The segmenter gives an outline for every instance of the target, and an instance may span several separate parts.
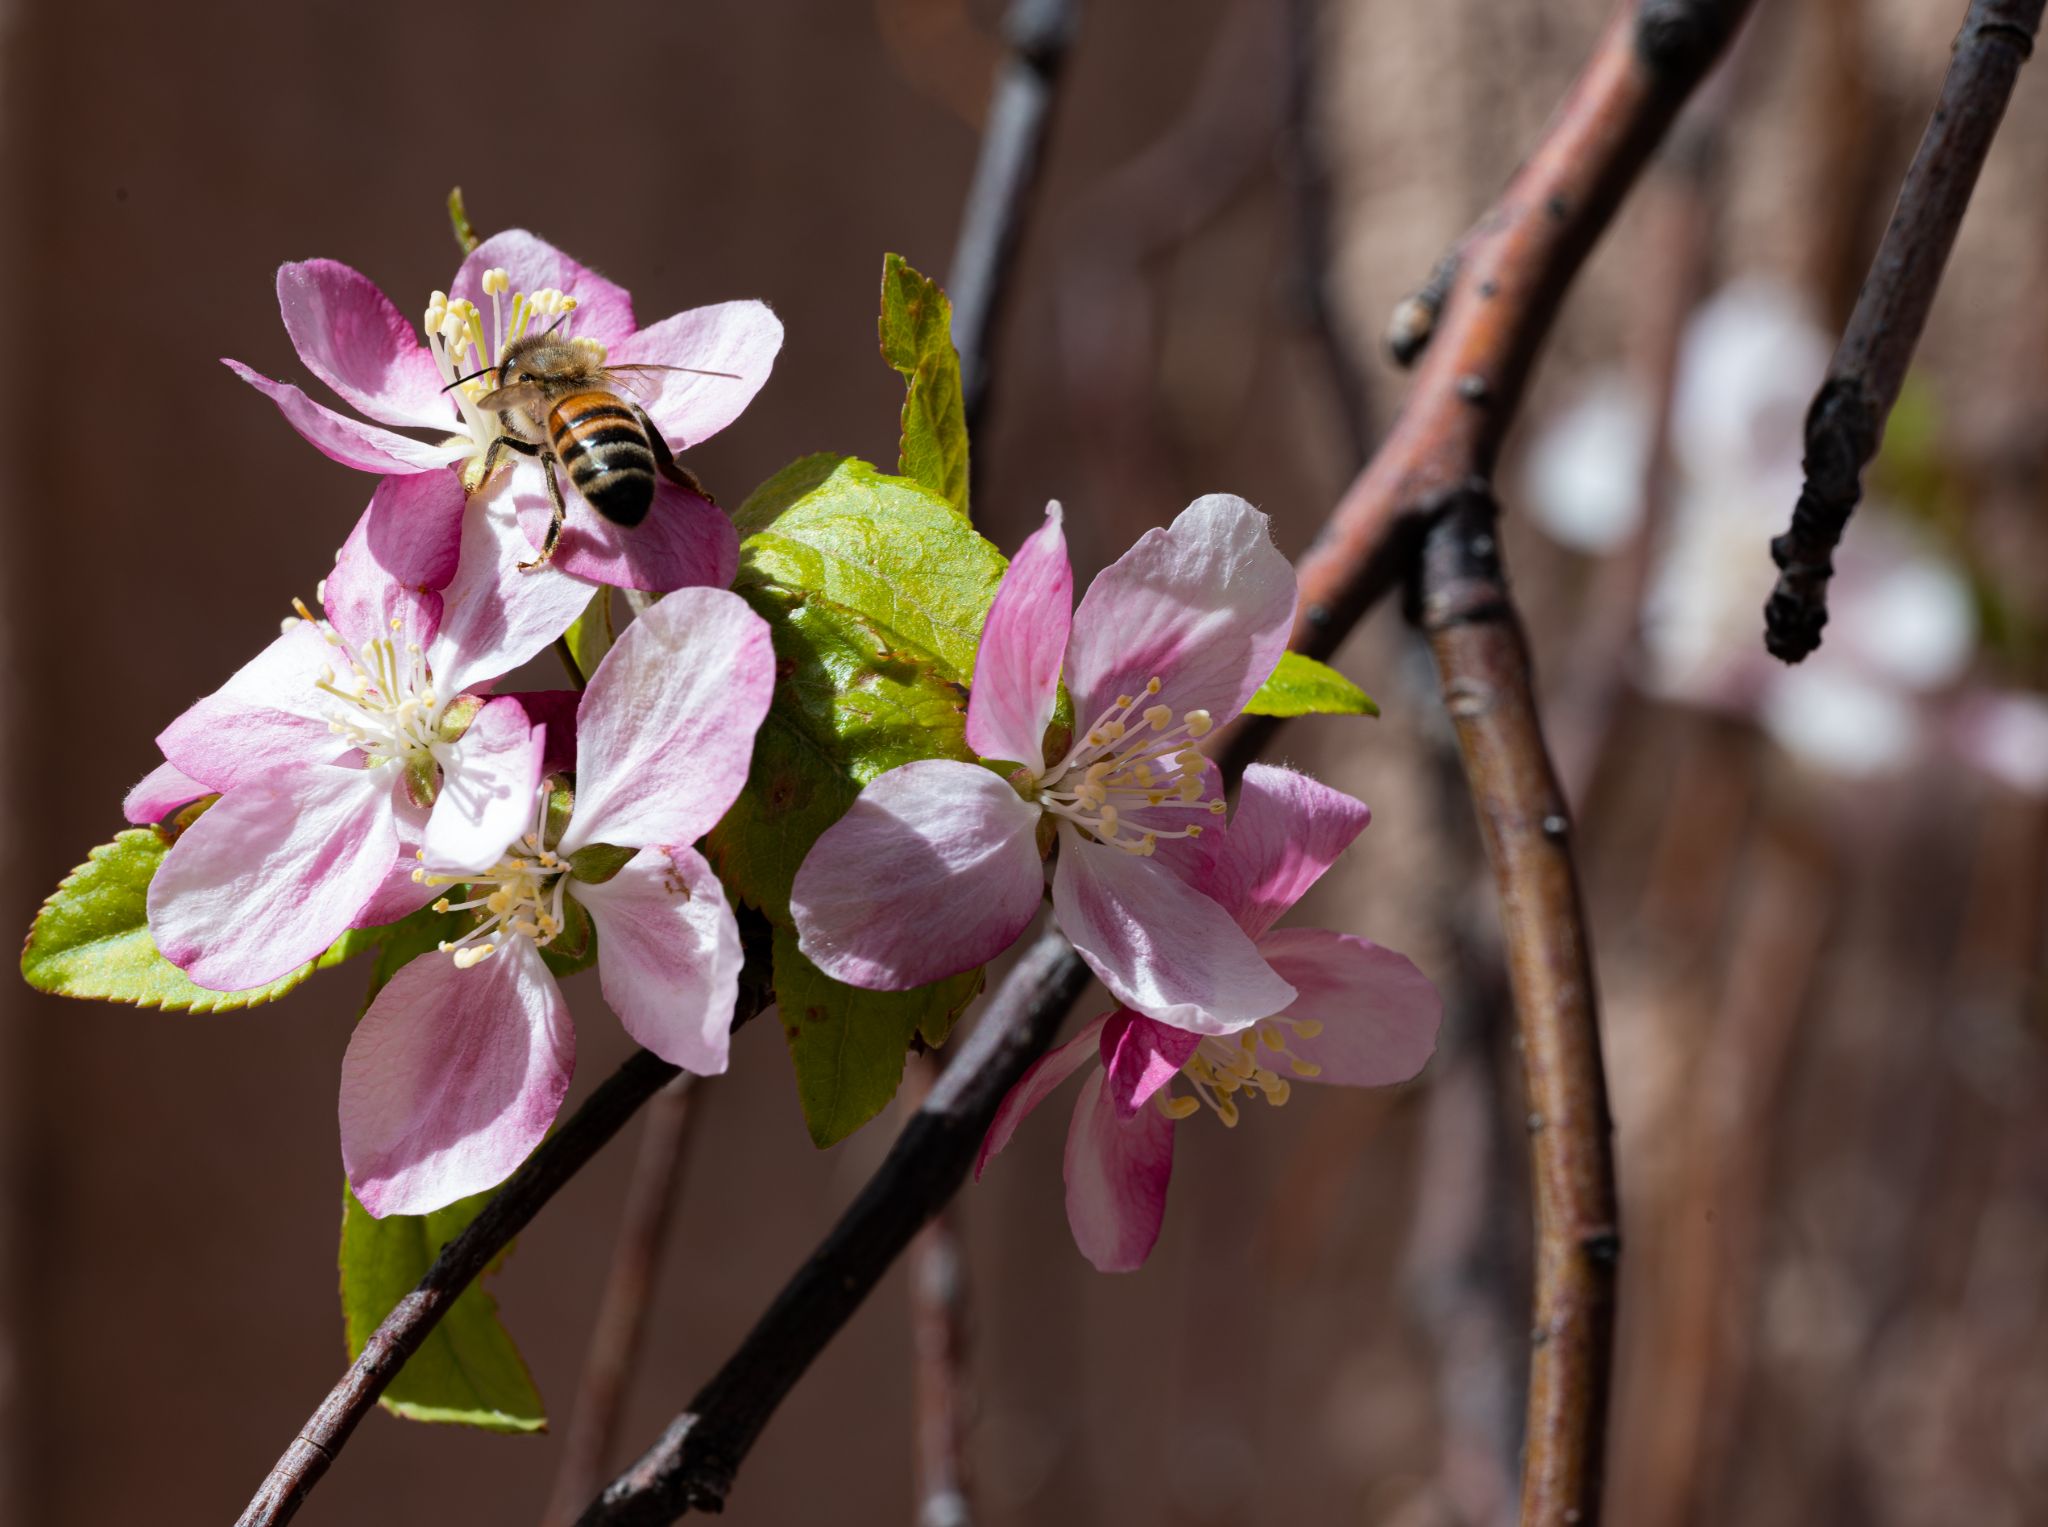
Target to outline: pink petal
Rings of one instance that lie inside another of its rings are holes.
[[[568,1091],[574,1064],[574,1037],[567,1005],[530,940],[514,936],[474,967],[458,970],[452,956],[432,953],[413,959],[385,986],[355,1029],[343,1062],[339,1107],[343,1159],[357,1197],[373,1216],[427,1213],[504,1181],[544,1137]]]
[[[819,837],[795,877],[790,901],[802,952],[830,976],[859,988],[897,990],[917,986],[979,966],[1011,945],[1034,917],[1043,891],[1043,870],[1035,838],[1041,813],[991,770],[952,760],[919,760],[884,773],[867,786],[844,817]]]
[[[1364,803],[1296,772],[1257,763],[1246,769],[1236,810],[1224,831],[1206,834],[1199,842],[1208,848],[1206,860],[1191,882],[1230,912],[1247,934],[1256,940],[1302,897],[1368,824],[1371,812]]]
[[[1162,1087],[1174,1077],[1199,1045],[1201,1037],[1121,1008],[1110,1019],[1101,1037],[1101,1052],[1106,1074],[1108,1095],[1120,1119],[1130,1119]]]
[[[467,440],[451,445],[431,444],[343,415],[312,400],[297,386],[272,380],[229,358],[222,362],[252,386],[272,399],[286,418],[303,437],[330,458],[359,470],[399,476],[456,464],[471,453]]]
[[[1142,1267],[1159,1235],[1172,1168],[1174,1124],[1154,1109],[1144,1108],[1128,1121],[1120,1119],[1106,1094],[1102,1073],[1090,1076],[1075,1106],[1063,1162],[1068,1220],[1078,1249],[1101,1272],[1130,1272]]]
[[[1032,1065],[1006,1095],[992,1121],[977,1158],[973,1174],[978,1181],[989,1162],[1005,1148],[1022,1122],[1080,1067],[1098,1055],[1100,1034],[1108,1019],[1107,1014],[1090,1022],[1072,1039],[1048,1052]]]
[[[613,345],[609,358],[613,365],[648,364],[684,368],[688,371],[645,374],[631,378],[631,390],[674,451],[687,450],[731,424],[766,383],[784,339],[783,325],[764,303],[744,299],[677,313]],[[721,372],[731,376],[700,375],[695,372]]]
[[[554,566],[522,570],[532,554],[507,500],[493,489],[480,495],[463,517],[460,553],[455,574],[443,592],[441,623],[426,654],[437,692],[451,696],[505,676],[541,652],[563,634],[591,600],[592,586]]]
[[[1059,675],[1072,618],[1072,572],[1063,535],[1061,507],[1049,503],[1044,524],[1027,539],[1007,568],[985,620],[977,656],[966,721],[966,741],[982,757],[1019,762],[1037,771],[1045,765],[1043,737],[1055,709]]]
[[[507,270],[512,292],[532,293],[545,287],[563,291],[576,298],[577,306],[566,330],[571,336],[593,338],[612,348],[635,329],[630,297],[626,291],[525,230],[506,230],[487,239],[467,255],[451,285],[451,294],[475,302],[482,312],[487,334],[492,330],[492,301],[482,290],[482,272],[495,267]],[[510,293],[503,299],[509,316]]]
[[[1232,495],[1197,498],[1169,527],[1149,531],[1091,584],[1074,616],[1065,672],[1078,726],[1087,727],[1122,694],[1138,694],[1154,676],[1163,680],[1158,700],[1178,715],[1205,708],[1219,726],[1235,716],[1276,666],[1291,628],[1298,593],[1292,569],[1270,541],[1267,517]]]
[[[443,602],[439,592],[455,574],[466,500],[458,477],[452,470],[382,478],[367,509],[354,527],[320,593],[323,610],[336,631],[360,650],[368,641],[395,637],[402,643],[430,643],[438,629]]]
[[[720,590],[699,588],[673,591],[632,622],[593,672],[578,710],[577,804],[560,848],[566,854],[595,841],[635,847],[690,844],[721,819],[746,781],[755,737],[773,696],[775,661],[768,625],[736,595]]]
[[[587,909],[597,929],[599,978],[605,998],[633,1039],[666,1060],[698,1075],[718,1075],[726,1069],[729,1039],[743,955],[736,921],[718,878],[700,855],[689,847],[647,847],[608,880],[598,884],[574,883],[570,891]]]
[[[134,786],[125,798],[123,807],[125,819],[135,825],[151,825],[161,822],[187,804],[213,792],[209,787],[185,774],[167,761],[160,765]]]
[[[158,735],[157,743],[172,765],[211,790],[226,790],[244,782],[273,781],[280,769],[331,762],[349,752],[349,745],[333,734],[316,682],[337,656],[315,624],[295,621],[215,692],[195,703]]]
[[[216,990],[241,990],[274,981],[325,950],[353,922],[380,887],[397,856],[393,771],[321,766],[290,770],[269,781],[251,781],[229,791],[181,835],[151,881],[147,897],[150,928],[161,952],[199,984]]]
[[[1075,829],[1063,826],[1052,890],[1054,916],[1063,932],[1109,990],[1126,1006],[1160,1021],[1201,1034],[1227,1034],[1284,1009],[1294,998],[1294,989],[1274,973],[1224,909],[1154,862],[1108,845],[1084,840]]]
[[[376,892],[350,922],[350,928],[377,928],[402,920],[446,893],[447,886],[430,881],[414,880],[413,873],[420,866],[414,850],[421,845],[416,841],[407,846],[407,832],[401,830],[399,851]]]
[[[518,697],[501,696],[486,702],[460,740],[434,749],[444,775],[427,824],[424,846],[428,864],[440,872],[482,872],[497,863],[514,841],[534,826],[546,733],[533,728]]]
[[[1433,984],[1408,958],[1363,939],[1318,929],[1286,929],[1267,934],[1259,943],[1260,953],[1298,990],[1297,1000],[1285,1010],[1285,1017],[1321,1021],[1324,1030],[1314,1038],[1289,1037],[1292,1053],[1323,1067],[1319,1082],[1374,1087],[1408,1080],[1420,1071],[1434,1050],[1441,1014],[1441,998]]]
[[[418,330],[368,278],[340,262],[320,259],[280,266],[276,289],[285,326],[301,359],[311,371],[362,414],[386,424],[449,431],[456,427],[457,411],[442,391],[443,379]]]
[[[645,519],[637,526],[618,526],[597,513],[560,473],[567,513],[552,565],[581,579],[659,593],[686,587],[727,587],[732,581],[738,566],[738,535],[729,517],[712,503],[663,477],[657,480],[654,500]],[[522,459],[513,470],[501,474],[529,544],[527,560],[542,547],[553,512],[541,463]]]
[[[545,745],[542,758],[542,774],[570,774],[576,769],[577,713],[582,697],[582,691],[569,689],[542,691],[523,691],[509,697],[521,703],[532,726],[545,729]]]

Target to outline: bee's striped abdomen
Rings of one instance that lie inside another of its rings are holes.
[[[575,393],[559,399],[547,419],[552,448],[580,494],[602,515],[620,525],[636,525],[646,517],[655,491],[656,460],[636,411],[612,393],[594,390]]]

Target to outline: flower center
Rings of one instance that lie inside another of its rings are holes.
[[[1226,808],[1221,798],[1204,800],[1206,757],[1198,743],[1214,726],[1208,711],[1192,709],[1177,719],[1170,708],[1160,702],[1138,707],[1159,694],[1162,682],[1154,676],[1140,696],[1124,695],[1098,717],[1062,759],[1043,773],[1035,799],[1045,810],[1090,832],[1095,838],[1141,856],[1152,855],[1160,838],[1198,838],[1204,829],[1198,823],[1168,831],[1149,824],[1133,828],[1122,820],[1129,812],[1159,808],[1221,816]]]
[[[432,905],[440,913],[475,911],[478,925],[458,939],[440,943],[439,950],[453,954],[458,969],[470,968],[492,955],[506,937],[525,937],[541,948],[551,943],[565,926],[564,901],[570,869],[569,862],[543,846],[548,806],[547,792],[542,790],[534,826],[487,873],[458,876],[438,876],[424,867],[413,870],[413,880],[425,884],[466,883],[469,899],[456,903],[444,896]]]
[[[431,755],[442,710],[420,643],[376,638],[359,648],[351,644],[324,619],[317,619],[302,601],[293,601],[299,618],[312,623],[336,654],[336,662],[324,666],[314,687],[322,697],[330,731],[364,754],[366,768],[395,762],[406,766]],[[394,631],[401,627],[396,617],[390,622]]]
[[[503,432],[494,413],[479,408],[478,401],[500,384],[494,373],[511,345],[531,332],[553,331],[565,340],[578,303],[575,297],[558,289],[542,288],[531,293],[511,292],[508,273],[502,267],[485,270],[480,283],[491,304],[488,327],[478,304],[434,290],[422,321],[427,343],[479,455]],[[578,339],[574,342],[593,348],[601,362],[605,348],[595,339]]]
[[[1240,1118],[1239,1095],[1247,1101],[1263,1098],[1272,1107],[1284,1106],[1291,1094],[1291,1082],[1279,1072],[1283,1063],[1293,1076],[1309,1080],[1320,1075],[1322,1067],[1295,1054],[1290,1047],[1291,1038],[1314,1039],[1324,1028],[1318,1020],[1272,1016],[1230,1037],[1204,1037],[1180,1070],[1193,1088],[1192,1095],[1175,1095],[1164,1086],[1151,1099],[1162,1114],[1175,1121],[1190,1117],[1206,1104],[1226,1127],[1235,1127]]]

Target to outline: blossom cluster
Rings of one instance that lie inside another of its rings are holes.
[[[284,266],[277,281],[284,322],[301,360],[353,413],[229,361],[319,451],[378,480],[331,571],[263,651],[159,734],[163,762],[128,795],[129,820],[178,828],[148,891],[148,926],[159,952],[202,988],[236,992],[280,981],[344,937],[433,910],[448,935],[389,975],[355,1029],[342,1066],[341,1149],[353,1190],[372,1216],[427,1212],[503,1181],[550,1128],[571,1083],[575,1038],[556,974],[591,950],[605,1001],[635,1041],[698,1075],[724,1071],[744,956],[731,896],[700,845],[740,797],[779,679],[769,624],[731,588],[740,559],[734,523],[680,470],[664,470],[644,522],[620,526],[594,510],[548,451],[493,451],[509,423],[501,385],[510,348],[534,333],[585,347],[610,376],[633,376],[636,411],[663,463],[733,422],[768,378],[783,332],[763,303],[731,301],[638,327],[628,293],[531,235],[513,231],[480,244],[414,325],[365,276],[329,260]],[[1010,562],[985,617],[964,714],[967,757],[920,758],[875,776],[796,868],[788,908],[801,954],[854,988],[903,991],[983,966],[1019,939],[1043,904],[1119,1005],[1027,1074],[994,1123],[984,1162],[1056,1084],[1099,1055],[1075,1113],[1066,1159],[1069,1217],[1082,1252],[1105,1270],[1137,1267],[1158,1234],[1176,1123],[1207,1109],[1232,1126],[1251,1102],[1282,1105],[1298,1079],[1373,1086],[1412,1077],[1433,1047],[1439,999],[1407,959],[1353,935],[1273,926],[1368,823],[1362,803],[1287,769],[1252,768],[1233,814],[1204,741],[1239,714],[1279,663],[1296,612],[1296,583],[1258,511],[1234,496],[1206,496],[1144,536],[1075,600],[1058,504]],[[508,691],[515,672],[558,642],[608,586],[653,593],[577,690]]]

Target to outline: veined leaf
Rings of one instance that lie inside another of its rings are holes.
[[[959,361],[952,339],[950,302],[943,289],[892,253],[885,258],[878,330],[883,358],[907,380],[902,416],[898,472],[947,500],[963,517],[969,513],[969,448]]]
[[[1361,689],[1329,666],[1291,651],[1284,653],[1274,672],[1248,702],[1244,714],[1277,717],[1293,717],[1312,714],[1379,715],[1378,705]]]

